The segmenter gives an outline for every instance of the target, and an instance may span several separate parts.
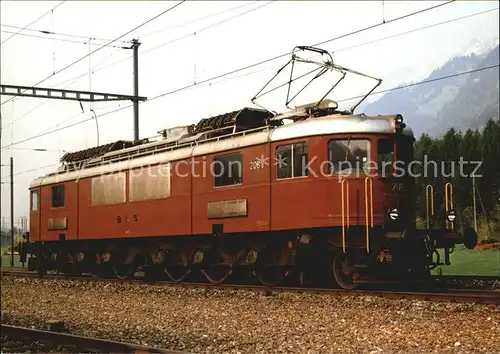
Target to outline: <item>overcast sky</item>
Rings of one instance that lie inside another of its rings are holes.
[[[351,1],[272,1],[202,2],[188,1],[121,39],[128,41],[137,37],[142,44],[139,49],[140,95],[150,98],[163,93],[291,51],[296,45],[310,45],[413,12],[436,5],[438,1],[384,1],[355,2]],[[460,1],[414,16],[320,46],[331,52],[336,63],[383,79],[381,89],[391,88],[401,83],[420,80],[455,55],[469,54],[498,41],[499,24],[498,1]],[[52,12],[1,45],[1,83],[31,86],[106,43],[102,40],[91,40],[91,45],[60,41],[53,38],[86,42],[88,37],[112,40],[177,3],[160,1],[86,1],[66,1]],[[90,118],[90,104],[83,103],[84,114],[78,102],[29,98],[17,98],[2,105],[2,164],[8,163],[10,155],[15,158],[15,216],[28,215],[28,188],[31,180],[55,169],[64,151],[72,151],[93,147],[97,143],[95,122],[91,121],[35,139],[17,143],[40,133]],[[166,96],[140,105],[140,137],[152,136],[162,128],[195,123],[202,118],[249,106],[253,96],[290,57],[279,59],[194,88]],[[110,47],[105,48],[45,81],[40,86],[128,94],[133,94],[131,50]],[[45,1],[0,1],[2,43],[20,29],[61,3]],[[100,144],[133,137],[133,113],[131,108],[99,118]],[[374,81],[348,76],[331,97],[338,100],[365,93]],[[496,8],[497,10],[383,40],[378,39]],[[298,105],[317,99],[334,75],[307,93]],[[280,91],[264,101],[269,108],[282,111],[285,91]],[[93,103],[97,116],[130,103]],[[9,185],[2,184],[2,215],[9,217]],[[82,36],[76,37],[45,35],[32,29]],[[2,167],[2,182],[8,182],[8,168]],[[34,152],[33,148],[50,150],[46,152]],[[117,41],[113,46],[129,46]],[[2,103],[12,97],[2,96]],[[88,75],[90,67],[94,74]]]

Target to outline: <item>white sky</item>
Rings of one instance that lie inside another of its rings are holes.
[[[199,81],[290,51],[297,45],[311,45],[382,21],[383,9],[381,1],[276,1],[264,6],[265,2],[201,2],[189,1],[123,38],[127,40],[138,38],[142,44],[139,49],[140,95],[150,97],[193,83]],[[335,63],[384,79],[380,89],[390,88],[404,82],[420,80],[453,56],[468,53],[470,48],[497,40],[499,29],[498,1],[459,1],[412,17],[322,45],[325,50],[334,51]],[[140,105],[140,137],[152,136],[162,128],[195,123],[202,118],[251,105],[250,99],[290,57],[286,57],[236,74],[229,80],[222,79]],[[54,32],[113,39],[177,3],[162,1],[66,1],[54,11],[28,28]],[[1,148],[2,164],[6,164],[11,155],[15,160],[15,216],[28,215],[28,188],[31,180],[56,168],[37,168],[57,163],[64,150],[73,151],[96,146],[96,122],[90,121],[77,126],[6,148]],[[30,86],[90,52],[88,45],[35,38],[19,34],[0,46],[1,62],[1,83]],[[83,115],[78,102],[29,98],[18,98],[1,106],[3,120],[2,147],[23,140],[39,133],[92,117],[89,103],[83,104],[85,111]],[[132,94],[132,58],[119,63],[85,76],[56,87],[114,93]],[[59,3],[50,1],[0,1],[1,25],[24,27]],[[52,87],[67,80],[89,72],[89,66],[101,68],[132,55],[132,50],[105,48],[51,78],[38,86]],[[117,113],[99,119],[100,144],[133,137],[133,111],[129,108]],[[385,19],[389,20],[440,3],[435,1],[385,1]],[[373,82],[348,76],[330,98],[341,99],[365,93]],[[498,10],[450,23],[349,49],[343,49],[407,31],[494,8]],[[283,111],[284,91],[265,101],[269,108]],[[93,103],[98,115],[130,102]],[[2,216],[9,216],[9,185],[2,184]],[[323,92],[312,89],[298,105],[315,100]],[[203,28],[252,9],[258,9],[208,29]],[[143,54],[145,50],[187,35],[183,39]],[[9,167],[2,167],[1,182],[8,182]],[[201,20],[195,19],[226,10],[227,12]],[[2,31],[18,32],[17,29],[1,26]],[[2,42],[13,34],[1,32]],[[38,32],[24,31],[20,33],[42,36]],[[46,152],[34,152],[33,148],[51,150]],[[6,101],[11,96],[2,96],[1,101]]]

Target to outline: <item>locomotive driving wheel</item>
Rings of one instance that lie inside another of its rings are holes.
[[[206,262],[206,266],[201,269],[201,272],[210,283],[215,284],[220,284],[224,282],[233,272],[233,267],[241,258],[245,253],[246,250],[244,248],[237,251],[233,250],[233,252],[230,251],[220,250],[217,256],[213,257],[216,258],[213,262]]]
[[[170,266],[172,267],[168,267],[164,268],[164,272],[171,281],[177,283],[182,281],[189,275],[190,271],[189,267],[183,266]]]
[[[201,270],[202,273],[209,282],[213,284],[220,284],[226,280],[232,273],[232,268],[230,265],[226,265],[220,264],[222,265],[212,265],[206,268]]]
[[[351,265],[349,263],[345,258],[340,258],[336,257],[333,261],[332,267],[334,279],[339,286],[343,289],[354,289],[358,286],[354,282],[355,272],[355,268]]]
[[[114,273],[117,278],[122,280],[127,279],[133,276],[135,271],[135,269],[132,264],[120,263],[118,264],[114,264],[112,268]]]
[[[254,271],[255,276],[261,284],[266,286],[271,287],[275,286],[281,283],[287,272],[284,268],[275,266],[271,266],[269,267],[265,267],[259,268]]]
[[[113,262],[112,260],[112,267],[111,267],[113,272],[117,278],[122,280],[130,278],[134,275],[135,271],[135,264],[132,262],[125,262],[125,258],[124,256],[119,254]]]
[[[186,252],[181,252],[176,254],[168,249],[166,259],[178,258],[181,261],[173,262],[167,262],[163,267],[163,271],[172,282],[177,283],[182,281],[190,274],[191,270],[188,266],[188,256]]]

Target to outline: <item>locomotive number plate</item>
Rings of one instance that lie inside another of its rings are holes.
[[[392,183],[392,190],[398,192],[403,192],[404,190],[404,184],[402,183]]]
[[[207,215],[208,219],[222,218],[229,217],[247,216],[247,199],[237,199],[233,200],[210,202],[207,205]]]

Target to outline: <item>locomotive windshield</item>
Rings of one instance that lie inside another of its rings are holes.
[[[330,141],[328,147],[328,152],[330,169],[330,173],[349,173],[351,172],[364,173],[365,166],[368,162],[370,154],[370,141],[366,139],[336,139]]]
[[[413,147],[411,138],[400,136],[396,137],[386,138],[380,139],[377,143],[377,164],[379,173],[383,176],[390,174],[400,175],[402,173],[406,174],[408,171],[408,166],[413,158]]]

